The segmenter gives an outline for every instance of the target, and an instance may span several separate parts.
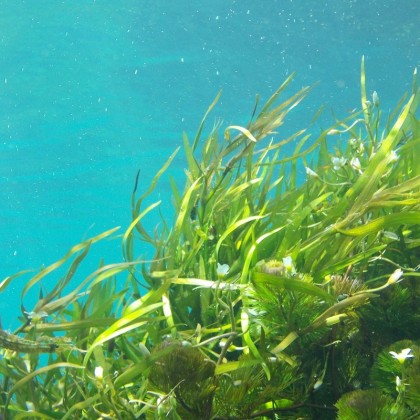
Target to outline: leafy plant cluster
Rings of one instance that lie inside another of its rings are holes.
[[[68,272],[40,294],[38,304],[28,313],[22,305],[22,324],[13,334],[0,330],[1,411],[3,418],[206,419],[297,418],[352,419],[416,418],[420,412],[420,337],[417,326],[419,315],[420,197],[420,125],[415,115],[419,99],[415,75],[412,96],[404,97],[385,121],[375,92],[371,101],[367,98],[364,67],[362,62],[361,110],[333,124],[314,139],[307,128],[283,139],[276,130],[312,89],[304,88],[280,102],[292,80],[290,76],[261,108],[258,97],[248,126],[216,126],[205,136],[204,126],[219,97],[210,105],[193,140],[184,135],[184,150],[187,166],[183,191],[171,180],[176,220],[169,225],[162,215],[160,225],[151,231],[146,223],[148,213],[158,210],[159,202],[146,204],[158,182],[175,157],[177,149],[154,178],[149,189],[139,196],[137,179],[132,198],[132,222],[122,236],[123,263],[101,266],[73,289],[74,277],[92,245],[115,234],[116,228],[76,245],[60,260],[33,276],[22,290],[22,299],[67,263]],[[144,242],[155,251],[149,263],[134,257]],[[1,292],[22,273],[4,279],[0,284]],[[289,156],[283,152],[294,144],[294,152]],[[408,357],[402,363],[393,354]],[[306,179],[298,177],[305,167]]]

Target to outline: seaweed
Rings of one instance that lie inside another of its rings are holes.
[[[1,362],[0,410],[3,418],[112,418],[119,419],[160,418],[241,419],[260,418],[383,418],[391,410],[398,418],[416,418],[420,410],[415,391],[418,387],[418,278],[420,239],[420,166],[416,155],[420,142],[420,127],[416,114],[419,98],[415,72],[412,95],[403,98],[385,121],[377,93],[368,101],[363,60],[361,76],[361,109],[313,135],[314,118],[309,127],[284,137],[279,129],[290,112],[298,112],[300,102],[313,90],[307,86],[286,97],[294,76],[290,76],[262,107],[258,96],[247,126],[217,124],[207,129],[208,118],[220,97],[220,92],[207,111],[192,142],[184,133],[185,185],[170,179],[175,217],[170,224],[159,211],[160,201],[149,203],[157,187],[179,150],[174,152],[155,175],[149,188],[141,193],[141,173],[137,175],[131,199],[132,221],[120,236],[115,228],[75,245],[63,258],[31,277],[23,287],[21,325],[11,334],[0,330]],[[77,283],[79,268],[96,242],[110,238],[122,241],[122,262],[108,265],[101,261],[95,271]],[[36,305],[28,313],[23,302],[46,279]],[[399,365],[389,352],[414,355],[415,363]],[[158,212],[162,222],[152,230],[145,221],[150,212]],[[1,292],[27,271],[7,277],[0,284]],[[150,261],[134,257],[148,248],[154,251]],[[58,280],[54,279],[65,265],[68,271]]]

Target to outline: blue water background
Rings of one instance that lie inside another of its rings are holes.
[[[122,226],[121,233],[130,223],[130,198],[137,169],[141,170],[139,190],[144,191],[155,173],[177,146],[181,145],[183,130],[192,138],[205,111],[219,90],[223,88],[223,96],[209,120],[208,129],[220,118],[227,124],[247,124],[257,92],[265,99],[294,71],[298,71],[290,93],[306,85],[319,84],[306,100],[291,116],[291,123],[279,132],[284,137],[307,124],[316,110],[324,103],[327,111],[314,128],[313,133],[334,121],[330,109],[342,117],[360,104],[360,65],[362,54],[366,57],[368,92],[378,91],[383,111],[390,110],[411,86],[413,70],[419,62],[420,2],[413,0],[366,1],[274,0],[149,1],[131,0],[107,1],[8,0],[0,3],[0,280],[22,269],[38,269],[61,258],[70,247],[88,237],[115,226]],[[0,296],[0,312],[4,329],[14,327],[20,308],[20,293],[28,275],[14,281]],[[101,256],[108,263],[121,261],[120,239],[96,245],[75,280],[79,282],[96,267]],[[152,200],[163,199],[162,212],[170,217],[170,184],[162,180]],[[183,157],[180,153],[170,171],[182,183],[185,168]],[[26,309],[31,310],[39,292],[38,287],[25,301]],[[54,274],[42,282],[47,290],[58,278]],[[150,217],[147,224],[152,228],[158,219]],[[145,252],[139,245],[136,250],[138,256]]]

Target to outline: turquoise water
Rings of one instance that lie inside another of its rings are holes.
[[[365,54],[369,91],[378,91],[384,111],[389,110],[410,87],[413,71],[420,57],[419,38],[420,5],[415,0],[375,1],[262,1],[143,1],[137,0],[103,1],[10,0],[0,2],[0,183],[0,280],[20,270],[37,269],[58,259],[73,245],[88,237],[115,226],[127,227],[130,222],[130,198],[137,169],[141,170],[139,189],[146,188],[156,171],[175,148],[182,143],[182,131],[193,135],[203,114],[219,90],[223,89],[222,99],[209,122],[222,118],[228,124],[245,124],[252,110],[256,92],[267,98],[291,72],[297,71],[294,88],[320,83],[291,119],[290,125],[284,129],[284,136],[308,123],[312,114],[324,103],[327,110],[315,128],[332,123],[331,107],[340,117],[359,105],[360,58]],[[4,328],[9,328],[20,309],[20,293],[25,277],[11,285],[0,297],[0,311]],[[96,246],[79,279],[96,267],[100,257],[111,263],[121,259],[119,240]],[[164,199],[163,212],[169,215],[169,183],[161,182],[154,198]],[[182,180],[184,166],[181,154],[172,167],[172,174]],[[30,311],[33,301],[24,303]],[[152,218],[148,221],[152,227],[156,221]]]

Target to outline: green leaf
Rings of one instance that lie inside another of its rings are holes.
[[[374,233],[376,234],[383,229],[388,228],[391,226],[399,226],[407,224],[411,224],[413,225],[420,224],[420,212],[409,212],[405,213],[395,213],[380,217],[377,218],[371,222],[354,228],[346,229],[335,229],[341,233],[350,236],[363,236]]]
[[[236,371],[242,368],[248,368],[256,365],[260,363],[260,360],[254,359],[248,359],[250,360],[245,360],[228,362],[217,365],[215,371],[215,376],[220,375]]]
[[[311,283],[301,280],[296,280],[291,278],[281,277],[261,272],[254,271],[252,274],[252,280],[258,289],[258,285],[270,285],[270,287],[274,287],[280,289],[302,293],[307,295],[314,296],[318,297],[328,302],[333,302],[335,298],[328,293],[324,291],[321,287]]]

